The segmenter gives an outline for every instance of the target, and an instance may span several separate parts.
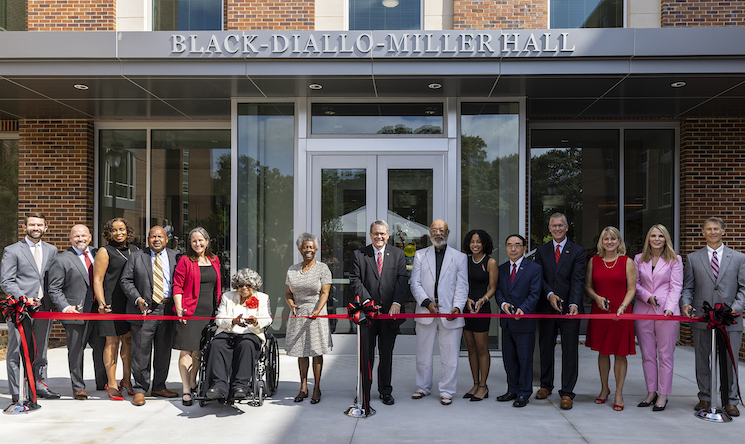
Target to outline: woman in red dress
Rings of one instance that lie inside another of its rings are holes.
[[[615,312],[619,317],[624,313],[635,296],[636,286],[636,270],[632,261],[626,254],[626,248],[618,228],[608,226],[602,230],[597,246],[598,254],[592,258],[588,265],[585,287],[588,294],[595,302],[592,307],[592,314]],[[633,320],[589,320],[587,330],[586,345],[599,352],[598,363],[601,382],[601,392],[595,403],[604,404],[610,393],[609,385],[610,355],[614,355],[614,373],[616,384],[614,403],[614,410],[619,411],[623,410],[624,404],[622,391],[627,371],[627,355],[635,353],[635,336]]]

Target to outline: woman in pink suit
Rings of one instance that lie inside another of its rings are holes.
[[[662,224],[656,224],[649,229],[642,253],[635,256],[634,262],[637,269],[636,300],[633,310],[633,314],[649,314],[680,315],[679,302],[681,295],[683,276],[683,267],[681,257],[677,255],[672,248],[669,232]],[[644,374],[648,391],[647,397],[637,407],[647,407],[654,404],[653,411],[663,411],[667,403],[667,397],[671,392],[675,344],[680,322],[669,321],[635,320],[635,325],[642,356]]]

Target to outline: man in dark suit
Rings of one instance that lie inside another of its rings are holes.
[[[148,248],[133,253],[123,270],[120,282],[123,290],[128,299],[127,314],[151,314],[160,316],[172,314],[171,284],[177,261],[177,251],[165,247],[168,240],[166,229],[155,225],[148,233]],[[132,373],[135,380],[133,405],[140,406],[145,404],[145,394],[151,386],[151,360],[154,348],[153,374],[151,395],[169,398],[176,397],[177,393],[166,388],[166,379],[168,375],[174,331],[173,321],[147,320],[130,320],[132,335]]]
[[[387,243],[390,235],[388,224],[383,220],[376,220],[371,224],[369,233],[372,243],[355,251],[353,255],[353,262],[350,274],[350,285],[355,295],[359,295],[362,300],[369,298],[382,307],[382,312],[394,315],[399,313],[407,295],[408,277],[403,251]],[[370,326],[361,326],[361,340],[369,358],[369,369],[363,371],[363,408],[368,412],[372,379],[371,374],[375,353],[375,346],[377,340],[380,359],[378,370],[378,385],[379,397],[386,406],[394,404],[391,382],[392,372],[392,358],[396,337],[399,331],[400,321],[388,320],[374,320]]]
[[[53,305],[49,297],[45,297],[45,284],[46,274],[52,261],[57,254],[57,248],[41,240],[48,228],[45,216],[39,213],[30,213],[25,218],[25,223],[21,226],[26,233],[24,239],[5,248],[0,266],[0,285],[5,293],[17,299],[23,297],[36,300],[42,311],[54,311]],[[59,393],[54,392],[45,385],[47,370],[47,347],[52,321],[44,319],[32,319],[32,332],[36,342],[37,350],[33,365],[33,374],[36,380],[36,392],[38,398],[56,399],[60,397]],[[8,322],[8,344],[6,361],[8,381],[13,403],[19,402],[20,358],[20,335],[14,324]]]
[[[536,313],[549,314],[575,315],[583,312],[582,298],[584,293],[584,283],[586,268],[585,252],[583,248],[567,239],[568,224],[565,214],[555,213],[550,217],[548,227],[553,239],[536,249],[535,262],[543,268],[542,292],[536,307]],[[554,353],[558,331],[562,333],[562,381],[559,393],[561,397],[560,408],[567,410],[572,408],[575,395],[574,390],[578,375],[578,352],[580,321],[569,319],[540,319],[538,323],[540,367],[540,388],[536,394],[536,399],[545,399],[551,394],[554,387]]]
[[[718,217],[710,217],[704,222],[702,232],[706,242],[705,247],[688,254],[684,270],[683,288],[680,302],[682,315],[690,317],[703,314],[703,303],[708,302],[712,307],[719,302],[729,306],[732,311],[740,315],[735,324],[726,327],[733,352],[740,350],[743,332],[742,314],[745,307],[745,255],[731,249],[723,244],[725,229],[724,221]],[[714,401],[718,391],[717,387],[711,387],[710,357],[711,353],[711,332],[703,322],[691,322],[695,356],[695,371],[699,390],[698,395],[699,401],[693,409],[708,409],[716,405]],[[722,394],[724,409],[731,416],[739,416],[738,403],[739,386],[731,361],[726,362],[729,387],[720,387]]]
[[[72,246],[57,256],[53,261],[48,272],[48,292],[58,310],[65,313],[97,313],[97,305],[95,308],[92,286],[92,274],[95,250],[89,247],[91,236],[89,229],[83,225],[74,225],[71,230],[69,239]],[[85,320],[62,320],[65,328],[68,352],[68,362],[72,385],[74,399],[83,400],[88,399],[83,376],[83,360],[86,343],[92,346],[96,386],[98,390],[105,389],[107,380],[103,359],[104,338],[98,334],[97,322]]]
[[[506,239],[506,252],[510,260],[499,266],[499,276],[496,294],[497,302],[504,313],[521,315],[533,313],[540,296],[542,273],[541,267],[524,257],[526,246],[524,237],[514,233]],[[523,407],[527,404],[532,393],[532,363],[536,326],[535,319],[503,318],[500,323],[503,330],[502,341],[504,367],[507,375],[508,391],[503,395],[497,397],[497,401],[504,402],[514,400],[513,407]]]

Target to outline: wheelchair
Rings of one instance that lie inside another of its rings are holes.
[[[265,398],[273,396],[277,392],[279,381],[279,358],[278,343],[274,335],[265,333],[266,341],[261,345],[259,357],[255,366],[253,377],[249,385],[249,390],[245,398],[231,398],[214,400],[207,397],[206,393],[209,388],[207,384],[207,364],[209,357],[210,345],[217,331],[216,323],[210,323],[203,329],[200,343],[201,357],[197,374],[196,400],[201,408],[211,401],[217,401],[222,404],[230,405],[244,403],[255,406],[262,406]]]

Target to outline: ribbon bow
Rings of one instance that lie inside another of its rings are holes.
[[[732,310],[728,305],[721,303],[716,303],[713,308],[707,301],[703,301],[703,313],[702,320],[707,322],[707,328],[715,331],[721,346],[722,343],[726,344],[726,349],[734,369],[735,380],[739,381],[738,372],[738,366],[731,345],[729,337],[726,331],[727,326],[736,324],[740,315]],[[738,395],[742,403],[742,399],[738,384]],[[723,387],[722,390],[723,394],[728,388]]]
[[[12,322],[16,327],[19,333],[21,340],[21,353],[24,364],[24,368],[28,390],[28,401],[25,405],[27,409],[33,409],[38,408],[36,390],[36,386],[32,368],[36,351],[36,346],[35,339],[32,332],[31,314],[39,310],[40,306],[32,299],[26,298],[24,295],[17,299],[8,294],[5,299],[0,301],[0,307],[4,316],[8,322]]]
[[[371,323],[377,316],[381,307],[375,304],[374,300],[368,299],[363,300],[356,294],[354,302],[350,302],[347,308],[349,317],[355,324],[369,326]]]

